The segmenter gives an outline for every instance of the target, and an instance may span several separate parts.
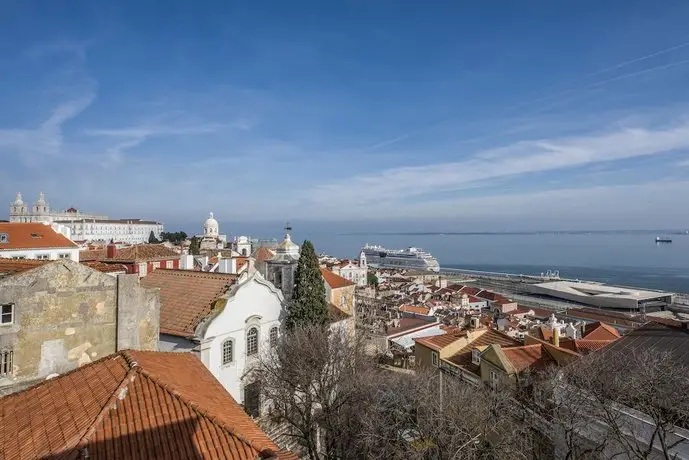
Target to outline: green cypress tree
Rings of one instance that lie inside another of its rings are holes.
[[[199,255],[200,253],[200,239],[195,236],[191,238],[191,242],[189,248],[189,253],[193,255]]]
[[[295,285],[292,300],[287,312],[286,325],[288,331],[295,328],[319,325],[324,326],[328,324],[329,318],[324,281],[320,271],[318,259],[313,244],[307,240],[302,245],[295,276]]]

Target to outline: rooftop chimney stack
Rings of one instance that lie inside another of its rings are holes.
[[[107,245],[106,250],[106,255],[108,259],[114,259],[116,256],[117,252],[117,248],[116,244],[112,241]]]
[[[554,328],[553,330],[552,341],[553,339],[553,344],[555,347],[559,347],[560,345],[560,335],[559,328]]]

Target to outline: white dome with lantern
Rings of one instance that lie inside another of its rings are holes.
[[[204,236],[211,237],[217,237],[219,234],[219,226],[218,222],[214,217],[213,212],[210,212],[209,216],[206,220],[204,224]]]

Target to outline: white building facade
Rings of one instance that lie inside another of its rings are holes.
[[[253,274],[232,288],[228,294],[227,305],[197,327],[197,335],[200,340],[200,358],[205,365],[236,400],[249,408],[257,402],[251,400],[256,397],[250,376],[247,372],[257,360],[261,352],[268,347],[277,346],[286,313],[282,293],[258,273]]]
[[[44,223],[0,223],[0,258],[18,259],[49,260],[68,259],[79,262],[79,247],[68,238],[68,231],[55,224],[51,225]]]
[[[155,221],[136,219],[109,219],[108,216],[85,213],[73,208],[63,211],[52,210],[41,191],[36,202],[30,207],[24,202],[21,193],[17,193],[15,201],[9,204],[9,222],[35,222],[58,223],[70,229],[71,239],[75,241],[84,241],[93,242],[97,241],[106,242],[111,241],[134,244],[148,242],[152,231],[157,239],[164,230],[163,224]]]
[[[365,255],[362,250],[359,261],[345,260],[340,263],[334,271],[342,277],[354,283],[360,287],[365,287],[367,284],[368,268]]]

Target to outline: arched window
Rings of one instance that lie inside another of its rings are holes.
[[[233,341],[230,339],[226,339],[222,344],[222,364],[225,365],[233,362]]]
[[[247,346],[247,356],[253,355],[258,353],[258,329],[255,327],[251,327],[248,331],[246,336]]]
[[[247,250],[248,249],[244,248],[242,250],[242,256],[247,256]]]
[[[278,341],[278,328],[279,327],[275,326],[270,329],[270,334],[269,338],[271,347],[275,347],[277,345]]]

